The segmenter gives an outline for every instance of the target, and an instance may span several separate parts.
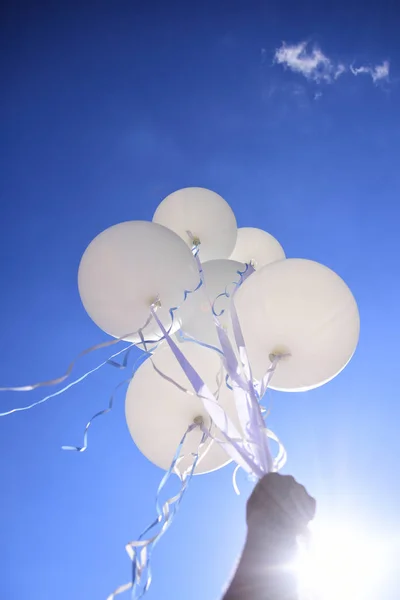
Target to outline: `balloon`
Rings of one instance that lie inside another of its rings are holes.
[[[190,187],[176,191],[165,198],[160,204],[156,210],[152,221],[165,226],[177,233],[191,248],[193,243],[188,231],[201,242],[200,255],[203,262],[213,259],[222,258],[228,258],[233,250],[236,242],[237,232],[236,220],[233,212],[225,200],[213,191],[198,187]]]
[[[115,337],[121,337],[139,330],[146,322],[150,315],[150,305],[159,296],[161,303],[158,313],[163,324],[167,327],[172,323],[168,310],[183,303],[184,291],[195,289],[199,282],[199,275],[195,261],[190,250],[178,236],[168,229],[158,224],[142,221],[129,221],[112,226],[101,233],[90,243],[81,260],[78,275],[78,286],[82,302],[88,314],[97,325],[107,333]],[[157,325],[153,320],[143,331],[145,339],[158,339],[162,336]],[[125,338],[132,341],[139,341],[140,337],[136,334]],[[179,327],[179,322],[175,322],[174,330]]]
[[[288,259],[264,266],[244,282],[236,294],[235,302],[254,376],[258,380],[265,374],[270,362],[269,355],[289,353],[288,357],[281,359],[269,387],[282,391],[303,391],[320,386],[332,379],[346,366],[355,351],[359,336],[359,315],[356,302],[350,290],[340,277],[324,265],[306,259]]]
[[[255,269],[259,269],[265,265],[280,260],[285,259],[285,254],[283,249],[279,242],[270,234],[260,229],[251,227],[244,227],[238,229],[236,245],[229,259],[251,264]]]
[[[169,468],[179,443],[186,430],[193,422],[196,417],[202,416],[208,428],[211,421],[201,399],[194,395],[189,395],[177,388],[174,384],[167,381],[153,368],[152,360],[159,370],[185,388],[193,391],[187,378],[168,345],[158,350],[151,359],[145,361],[136,372],[128,388],[125,406],[126,419],[131,436],[141,452],[153,463],[165,470]],[[217,375],[223,373],[221,360],[216,352],[199,346],[192,342],[179,346],[183,353],[200,375],[213,393],[218,390]],[[211,472],[224,466],[230,462],[230,458],[218,443],[208,438],[199,457],[204,454],[204,458],[200,460],[196,470],[197,474]],[[223,374],[219,397],[219,401],[240,432],[233,394],[226,386]],[[197,429],[189,433],[183,451],[188,454],[181,464],[181,470],[188,468],[193,460],[189,453],[197,451],[202,435],[201,430]],[[218,439],[224,439],[222,433],[214,427],[213,433]]]
[[[179,318],[182,323],[182,332],[198,340],[214,346],[220,346],[209,300],[214,304],[214,309],[221,323],[227,331],[231,333],[230,299],[224,295],[218,298],[219,294],[224,294],[226,287],[228,292],[233,292],[235,283],[240,281],[239,271],[243,272],[246,268],[243,263],[227,259],[216,259],[202,264],[205,286],[201,288],[184,302],[179,310]]]

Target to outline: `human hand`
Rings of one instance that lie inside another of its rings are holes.
[[[306,489],[291,476],[274,473],[269,473],[258,482],[248,501],[247,508],[247,521],[249,530],[259,530],[265,527],[270,528],[273,523],[273,529],[281,528],[296,535],[305,533],[309,521],[314,518],[316,509],[316,501],[307,493]]]

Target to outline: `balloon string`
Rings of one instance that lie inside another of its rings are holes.
[[[108,359],[104,361],[75,380],[66,385],[65,387],[31,404],[23,407],[18,407],[5,412],[0,413],[0,417],[7,416],[12,414],[18,412],[29,410],[37,406],[46,402],[50,399],[62,394],[72,387],[79,383],[85,379],[90,375],[97,371],[107,364],[114,366],[118,366],[118,368],[123,368],[123,366],[111,360],[121,354],[128,351],[132,348],[134,344],[119,351],[115,353]]]
[[[148,355],[147,345],[152,344],[156,344],[156,348],[164,338],[153,340],[145,340],[142,331],[154,319],[151,313],[142,328],[135,332],[123,336],[119,338],[97,344],[80,352],[74,360],[70,364],[67,370],[63,376],[54,379],[18,387],[0,387],[0,392],[25,392],[32,391],[40,387],[45,387],[59,384],[66,380],[70,375],[78,360],[86,355],[100,349],[115,345],[120,342],[133,335],[140,334],[141,342],[135,342],[113,354],[108,359],[67,385],[63,388],[27,406],[19,407],[0,413],[0,417],[7,416],[17,412],[26,411],[46,402],[53,397],[59,396],[78,383],[107,364],[120,369],[126,368],[129,353],[133,347],[137,347],[142,342],[144,349]],[[169,311],[172,321],[167,333],[167,336],[172,329],[174,320],[174,313],[180,307],[174,307]],[[201,279],[200,282],[194,290],[185,290],[183,303],[189,295],[197,291],[202,284]],[[112,359],[125,352],[127,352],[121,365]],[[101,413],[95,415],[91,420],[105,413],[102,410]],[[90,426],[90,421],[86,427],[85,433]],[[83,451],[83,445],[79,451]],[[69,447],[72,449],[79,447]]]
[[[160,520],[164,517],[165,520],[162,529],[152,542],[152,546],[148,554],[148,558],[146,562],[139,565],[139,574],[141,575],[143,571],[143,566],[147,567],[149,577],[139,597],[140,598],[146,593],[151,582],[151,569],[150,560],[151,554],[154,548],[171,524],[179,508],[185,493],[197,466],[204,454],[200,458],[200,453],[208,437],[203,434],[196,453],[192,453],[193,459],[192,465],[181,474],[178,469],[179,462],[183,460],[184,456],[180,456],[177,460],[172,470],[177,474],[180,479],[182,484],[179,493],[172,499],[174,503],[172,512],[169,511],[170,501],[165,502],[163,506],[158,512]],[[162,488],[161,485],[158,491],[158,497],[156,503],[158,506],[160,494]],[[164,476],[163,487],[167,483],[170,473],[168,477]],[[190,427],[187,434],[193,429]]]
[[[240,465],[236,465],[236,466],[233,473],[232,480],[232,484],[235,492],[238,496],[240,495],[240,491],[237,482],[237,474],[240,468],[241,468]]]
[[[179,342],[191,342],[196,344],[207,349],[210,349],[216,352],[222,356],[223,356],[223,353],[221,349],[213,345],[208,344],[199,340],[198,339],[188,335],[181,330],[176,333],[176,336]]]
[[[163,477],[159,485],[156,497],[156,504],[157,518],[142,532],[137,541],[129,542],[126,546],[126,550],[132,561],[132,581],[118,587],[106,600],[113,600],[118,595],[132,588],[132,598],[136,600],[143,597],[150,587],[152,577],[151,568],[151,556],[155,546],[171,524],[176,514],[199,461],[200,452],[207,438],[204,433],[202,437],[196,453],[192,453],[193,459],[192,465],[181,474],[178,468],[179,464],[185,456],[181,452],[188,434],[200,425],[193,423],[187,429],[179,444],[170,467]],[[173,473],[177,474],[181,482],[180,491],[160,505],[160,497],[162,492]],[[158,533],[147,539],[143,539],[151,530],[161,524]]]
[[[276,457],[272,459],[273,463],[271,470],[275,472],[281,470],[285,464],[287,459],[287,453],[283,445],[276,434],[265,426],[262,429],[262,434],[268,438],[276,442],[278,446],[278,453]],[[203,423],[201,426],[201,430],[210,438],[214,441],[223,446],[227,444],[226,440],[219,438],[211,432],[211,428],[209,428]],[[249,439],[244,441],[251,445],[256,446],[258,442]],[[241,465],[237,465],[235,471],[236,471],[238,467],[242,469]]]
[[[239,463],[243,465],[246,470],[257,472],[262,476],[262,472],[259,468],[257,464],[254,464],[242,443],[235,442],[233,438],[241,438],[235,426],[222,407],[216,401],[209,389],[200,376],[187,359],[166,331],[156,312],[156,306],[153,305],[152,312],[167,342],[179,363],[195,392],[202,400],[205,408],[217,426],[230,443],[226,445],[227,452]]]
[[[264,424],[259,404],[259,398],[255,389],[252,371],[240,323],[234,302],[238,289],[247,278],[254,273],[254,268],[247,264],[244,271],[236,271],[240,277],[231,295],[230,308],[230,312],[234,337],[238,351],[243,370],[244,376],[248,386],[248,393],[247,414],[243,413],[246,423],[245,427],[248,434],[256,439],[260,454],[258,458],[262,465],[265,472],[269,472],[273,466],[271,454],[269,450],[268,441],[262,433],[262,429]]]
[[[226,437],[228,443],[224,445],[226,452],[247,470],[249,469],[254,472],[260,477],[266,472],[266,467],[253,459],[253,453],[241,443],[237,441],[240,437],[235,427],[221,406],[215,406],[215,399],[202,379],[170,337],[156,314],[158,303],[153,303],[152,312],[158,324],[164,337],[189,380],[197,396],[201,398],[206,409],[215,423]],[[230,342],[217,317],[214,317],[227,370],[233,381],[245,392],[250,392],[250,384],[254,395],[253,383],[243,380],[236,357]],[[203,274],[200,259],[196,255],[196,260],[201,280],[203,283]],[[262,436],[258,433],[260,450],[264,441]],[[253,434],[257,435],[254,430]]]
[[[174,379],[163,372],[157,367],[153,359],[150,359],[152,364],[153,369],[157,372],[157,374],[169,383],[184,393],[193,397],[195,396],[205,400],[206,397],[200,395],[180,384]],[[219,370],[216,375],[216,382],[217,388],[213,395],[215,397],[211,400],[220,407],[218,400],[223,382],[223,364],[221,360],[221,365]]]
[[[246,449],[247,460],[255,465],[256,458],[253,449],[255,443],[253,440],[243,439],[242,437],[225,439],[220,438],[211,432],[211,428],[206,426],[203,422],[201,429],[205,434],[215,442],[216,442],[224,449],[227,454],[229,454],[229,445],[244,445]],[[263,475],[258,473],[258,471],[254,467],[250,470],[246,470],[248,473],[255,472],[259,478]],[[243,463],[238,463],[241,468],[243,468]]]
[[[211,307],[213,315],[217,317],[221,316],[225,313],[225,309],[222,309],[218,314],[215,310],[215,304],[218,299],[222,297],[230,298],[231,296],[244,281],[247,277],[243,277],[250,269],[249,275],[253,273],[254,269],[247,263],[243,272],[239,270],[236,271],[240,278],[238,282],[234,281],[229,283],[225,288],[224,292],[217,295],[213,302]],[[228,288],[233,285],[234,287],[231,293],[230,291],[229,293]]]
[[[126,350],[143,343],[146,353],[148,352],[147,345],[152,344],[158,345],[164,338],[153,340],[144,340],[142,332],[150,323],[153,319],[153,315],[151,312],[143,326],[134,332],[128,333],[118,338],[97,344],[86,349],[80,352],[76,357],[69,365],[64,375],[53,379],[23,386],[0,387],[0,392],[25,392],[32,391],[40,387],[44,387],[56,385],[66,380],[70,375],[78,360],[83,357],[97,350],[115,345],[122,341],[126,341],[127,338],[137,335],[141,338],[140,342],[131,343],[130,346],[110,357],[111,365],[120,367],[120,365],[112,363],[111,359]],[[191,290],[184,290],[182,303],[168,310],[171,318],[171,325],[167,331],[168,335],[172,329],[174,321],[174,314],[186,300],[189,295],[197,291],[203,284],[201,277],[199,282],[195,289]]]
[[[277,456],[273,460],[273,472],[277,472],[283,468],[287,461],[287,452],[284,446],[281,442],[276,434],[270,429],[266,428],[264,431],[266,436],[270,439],[277,443],[278,447],[278,452]]]
[[[213,443],[216,442],[222,446],[226,452],[227,441],[226,440],[219,439],[210,432],[215,424],[210,417],[211,424],[208,429],[203,423],[202,427],[202,431],[207,434],[211,441],[211,443],[202,455],[200,460],[203,460],[204,456],[210,449]],[[152,365],[155,371],[164,379],[176,387],[182,392],[191,396],[196,396],[196,395],[193,391],[186,388],[164,373],[157,367],[151,358]],[[218,400],[223,380],[222,378],[223,364],[221,364],[221,368],[216,378],[217,388],[214,394],[214,403],[220,408]],[[244,438],[239,437],[237,438],[231,438],[231,441],[238,443],[246,442],[250,448],[254,445],[254,441]],[[203,400],[207,400],[207,398],[198,393],[197,397]]]
[[[272,472],[277,472],[281,470],[286,463],[287,459],[287,453],[283,445],[279,439],[273,431],[265,427],[263,431],[266,436],[270,439],[274,441],[278,444],[278,452],[277,456],[273,460],[273,465],[271,469]],[[232,483],[234,490],[237,495],[240,495],[240,491],[237,482],[237,475],[240,469],[242,469],[241,465],[237,464],[233,472],[232,477]],[[203,424],[201,428],[203,432],[207,434],[213,441],[218,443],[222,446],[227,443],[223,440],[219,439],[214,435]],[[247,474],[250,478],[255,476],[252,474]]]
[[[123,359],[121,363],[120,363],[116,361],[112,360],[112,356],[111,358],[107,360],[107,364],[114,367],[122,370],[126,368],[127,366],[129,356],[134,346],[130,345],[127,349],[127,353],[123,355]]]
[[[201,240],[196,236],[194,236],[192,232],[190,230],[186,230],[186,232],[188,236],[192,243],[192,247],[191,249],[194,256],[195,258],[198,254],[200,249],[201,244]]]
[[[281,359],[288,355],[280,355],[276,354],[271,357],[271,363],[259,386],[261,394],[259,393],[258,386],[254,385],[254,381],[243,335],[235,304],[235,297],[238,289],[245,279],[254,273],[254,266],[246,264],[246,268],[243,272],[239,271],[240,279],[233,292],[231,298],[231,317],[235,340],[237,345],[244,369],[245,375],[249,382],[249,390],[252,402],[252,417],[255,417],[254,422],[255,428],[259,434],[263,432],[264,421],[269,412],[263,416],[260,404],[260,397],[264,395]],[[287,458],[285,449],[275,434],[266,428],[266,436],[263,434],[261,439],[263,447],[264,464],[268,471],[275,471],[280,469],[285,463]],[[272,439],[278,444],[279,452],[277,457],[274,460],[269,449],[268,438]]]
[[[111,395],[109,400],[108,407],[94,414],[89,421],[86,426],[84,430],[83,439],[83,446],[69,446],[65,445],[61,447],[64,450],[82,452],[86,450],[88,446],[87,442],[89,429],[95,419],[112,411],[115,397],[116,393],[121,386],[131,381],[136,371],[143,362],[149,358],[145,354],[145,357],[141,356],[136,360],[132,368],[132,377],[129,378],[119,383],[114,389]],[[123,365],[117,365],[121,368],[127,368],[127,362],[128,361],[124,360]]]
[[[143,356],[140,356],[135,362],[132,368],[132,377],[119,383],[114,389],[110,397],[108,407],[98,412],[90,419],[85,428],[83,438],[83,446],[62,446],[62,450],[70,450],[80,452],[82,452],[86,450],[88,446],[87,441],[88,435],[88,431],[94,420],[98,417],[106,414],[112,410],[116,393],[123,384],[130,382],[136,371],[143,362],[150,357],[145,356],[143,361]],[[152,366],[159,375],[185,393],[194,396],[194,392],[190,391],[179,384],[174,380],[160,371],[157,367],[151,358]],[[109,360],[106,362],[120,368],[126,368],[128,355],[131,348],[130,348],[124,357],[122,364]],[[221,368],[216,378],[217,389],[214,394],[217,399],[219,396],[222,380],[217,381],[221,374]],[[202,455],[199,461],[203,460],[205,455],[209,452],[214,440],[213,439],[206,450]]]
[[[224,361],[225,367],[233,382],[235,382],[240,388],[245,389],[248,383],[243,379],[240,366],[238,363],[232,344],[226,332],[222,326],[217,316],[213,312],[214,323],[216,327],[220,345],[222,350],[222,354]],[[199,257],[197,254],[196,259],[197,266],[201,278],[204,279],[202,265]],[[212,306],[210,298],[208,296],[206,287],[205,291],[210,307]]]
[[[0,387],[0,392],[10,391],[17,392],[23,392],[32,391],[40,387],[51,386],[61,383],[67,379],[71,373],[75,365],[79,359],[97,350],[115,345],[129,337],[138,333],[138,332],[125,334],[118,338],[97,344],[86,349],[80,352],[68,367],[64,375],[53,379],[25,386],[13,387]],[[130,345],[109,358],[111,359],[126,350],[138,344],[132,342]],[[151,314],[142,328],[143,329],[148,325],[152,319]],[[155,340],[153,343],[155,343],[160,340]]]
[[[287,452],[285,448],[279,439],[276,435],[272,430],[266,428],[264,431],[268,438],[274,441],[278,444],[278,454],[273,460],[272,472],[279,472],[285,465],[287,461]],[[236,464],[232,477],[232,483],[234,490],[237,495],[240,495],[240,491],[237,482],[237,475],[242,466]]]
[[[236,386],[233,390],[237,409],[243,433],[256,442],[257,453],[253,461],[253,465],[257,465],[257,470],[252,469],[254,473],[258,472],[258,477],[261,477],[271,466],[265,440],[262,435],[260,429],[264,424],[261,417],[258,413],[259,411],[258,400],[255,396],[254,386],[251,375],[251,371],[249,367],[242,373],[245,366],[243,358],[241,364],[238,363],[237,357],[230,340],[226,332],[223,328],[213,307],[209,299],[219,340],[223,351],[225,367],[228,374],[232,382]],[[238,282],[235,282],[235,289],[232,295],[232,300],[236,291],[243,281],[254,271],[247,264],[244,272],[238,271],[240,278]],[[234,335],[238,350],[243,350],[239,347],[244,344],[239,338],[237,334],[237,324],[233,321]],[[202,265],[198,255],[196,261],[201,278],[202,276]],[[229,297],[227,286],[225,294]],[[242,355],[243,351],[238,353]]]
[[[227,388],[232,391],[233,391],[233,387],[229,384],[229,380],[230,380],[229,374],[226,374],[225,380]]]
[[[240,280],[227,285],[224,293],[218,296],[211,306],[217,331],[225,360],[225,366],[227,370],[226,383],[229,388],[233,390],[241,426],[246,438],[252,440],[251,448],[261,453],[255,457],[256,463],[261,464],[264,472],[275,470],[276,466],[269,449],[268,438],[264,433],[265,425],[260,405],[260,395],[254,381],[242,332],[234,301],[237,291],[242,284],[254,271],[252,265],[246,264],[245,269],[236,273],[240,276]],[[218,314],[215,310],[215,301],[223,295],[231,299],[231,315],[234,338],[243,370],[243,378],[239,374],[239,365],[233,352],[231,344],[218,319],[223,311]],[[282,356],[274,356],[266,375],[260,385],[260,389],[264,394]],[[196,259],[200,276],[203,280],[203,271],[198,253]],[[234,285],[233,292],[228,291],[229,285]],[[228,378],[232,379],[232,387],[228,382]],[[282,456],[278,455],[278,466]]]
[[[269,386],[269,384],[275,372],[277,366],[280,360],[285,358],[291,356],[290,354],[286,353],[287,354],[274,355],[272,356],[273,360],[271,362],[270,366],[267,371],[263,378],[260,382],[258,386],[258,393],[261,400],[266,392]]]
[[[208,400],[213,402],[221,410],[221,406],[218,401],[219,396],[223,381],[222,377],[223,365],[221,365],[221,370],[217,373],[216,380],[217,388],[214,394],[214,398],[208,398],[200,394],[195,394],[195,392],[184,387],[175,380],[164,373],[156,366],[153,360],[151,360],[154,369],[161,377],[184,393],[191,396],[196,396],[202,400]],[[211,425],[207,430],[204,425],[202,430],[209,436],[212,442],[216,441],[226,450],[227,441],[215,437],[211,432],[211,430],[215,424],[210,416]],[[251,447],[253,443],[250,439],[239,437],[235,438],[230,438],[230,440],[236,443],[240,443],[245,442]],[[201,459],[203,459],[205,453],[203,453]],[[211,443],[206,452],[208,453]]]
[[[192,396],[196,396],[196,395],[193,391],[188,389],[181,385],[176,381],[172,378],[168,376],[159,369],[155,364],[153,360],[151,360],[153,368],[157,373],[159,375],[165,380],[173,385],[181,391],[187,394]]]

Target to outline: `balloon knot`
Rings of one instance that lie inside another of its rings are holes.
[[[290,357],[292,355],[289,353],[285,353],[275,352],[270,354],[269,353],[269,358],[270,362],[274,362],[277,358],[280,360]]]
[[[191,231],[187,230],[186,234],[187,233],[192,243],[194,249],[198,248],[200,246],[201,242],[199,237],[194,235]]]
[[[157,296],[150,304],[152,309],[155,310],[156,310],[162,306],[161,303],[159,296]]]

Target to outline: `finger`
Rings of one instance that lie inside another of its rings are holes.
[[[310,496],[303,485],[299,484],[291,475],[281,475],[277,473],[270,473],[263,478],[257,485],[252,495],[249,500],[248,508],[253,514],[255,512],[260,513],[260,517],[275,514],[278,508],[292,521],[306,524],[315,516],[316,504],[315,499]]]

